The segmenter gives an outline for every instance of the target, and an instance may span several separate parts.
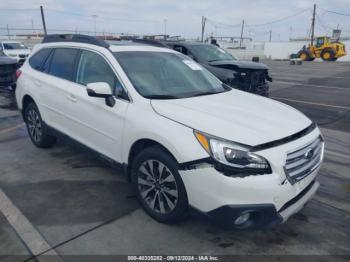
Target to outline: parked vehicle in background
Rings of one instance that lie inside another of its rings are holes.
[[[312,61],[316,58],[320,58],[324,61],[328,61],[333,62],[347,54],[345,48],[345,44],[341,42],[338,40],[333,40],[329,37],[324,36],[320,37],[316,37],[316,44],[310,43],[307,48],[305,45],[298,53],[298,56],[301,60],[306,61]]]
[[[268,72],[269,69],[265,64],[247,61],[241,61],[223,49],[215,45],[211,44],[197,42],[175,41],[174,42],[168,41],[162,42],[162,43],[181,53],[190,57],[203,66],[221,80],[221,81],[230,86],[245,91],[265,96],[269,96],[269,88],[268,81],[273,81]]]
[[[157,221],[169,224],[185,218],[190,208],[199,212],[226,228],[241,229],[267,227],[284,222],[291,216],[300,210],[315,193],[319,186],[316,176],[323,159],[324,143],[319,129],[312,121],[295,109],[274,100],[233,89],[223,83],[202,66],[180,53],[170,49],[151,46],[110,46],[106,42],[92,37],[79,35],[53,35],[44,37],[43,44],[37,45],[31,57],[22,67],[16,91],[16,101],[26,124],[30,139],[37,147],[46,148],[55,145],[57,132],[63,133],[95,151],[109,161],[119,166],[134,185],[136,195],[144,210]]]
[[[0,87],[7,87],[11,86],[14,90],[16,86],[16,76],[17,64],[17,60],[12,58],[5,55],[3,51],[0,50]]]
[[[22,43],[17,41],[7,40],[9,41],[1,41],[0,44],[0,50],[2,50],[5,54],[6,55],[17,60],[17,64],[18,63],[20,67],[25,61],[29,55],[31,51],[31,50]]]

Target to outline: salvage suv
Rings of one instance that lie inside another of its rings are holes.
[[[220,81],[200,65],[182,54],[170,49],[144,45],[110,46],[102,40],[82,35],[49,35],[34,49],[33,53],[20,70],[16,92],[17,101],[27,127],[30,139],[37,147],[46,148],[54,146],[56,135],[62,133],[90,148],[104,158],[119,165],[134,185],[137,197],[144,210],[157,221],[171,223],[184,219],[190,210],[194,210],[222,226],[237,230],[266,227],[281,223],[300,210],[315,193],[319,186],[316,176],[323,159],[324,145],[322,136],[316,125],[296,109],[276,101],[233,89]]]

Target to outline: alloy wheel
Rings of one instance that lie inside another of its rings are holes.
[[[27,112],[27,122],[28,128],[30,135],[35,142],[39,142],[41,140],[42,134],[42,124],[39,116],[37,112],[33,109]]]
[[[137,180],[138,188],[140,195],[149,208],[158,213],[163,214],[167,214],[174,210],[178,201],[178,187],[174,176],[167,166],[157,160],[147,160],[142,163],[139,168]]]

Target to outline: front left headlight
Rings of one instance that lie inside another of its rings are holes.
[[[213,159],[221,164],[221,167],[228,169],[232,172],[240,173],[259,174],[267,174],[271,173],[271,168],[267,160],[263,157],[249,151],[251,149],[247,146],[241,145],[241,144],[214,137],[197,131],[193,131],[198,141]]]

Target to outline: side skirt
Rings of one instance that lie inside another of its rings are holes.
[[[127,178],[128,182],[131,182],[127,171],[128,171],[128,167],[127,163],[122,163],[118,162],[103,154],[79,142],[73,138],[61,132],[60,131],[45,124],[48,128],[49,129],[51,134],[59,138],[60,138],[68,144],[68,145],[78,149],[80,151],[86,154],[95,156],[97,158],[108,166],[122,173]]]

